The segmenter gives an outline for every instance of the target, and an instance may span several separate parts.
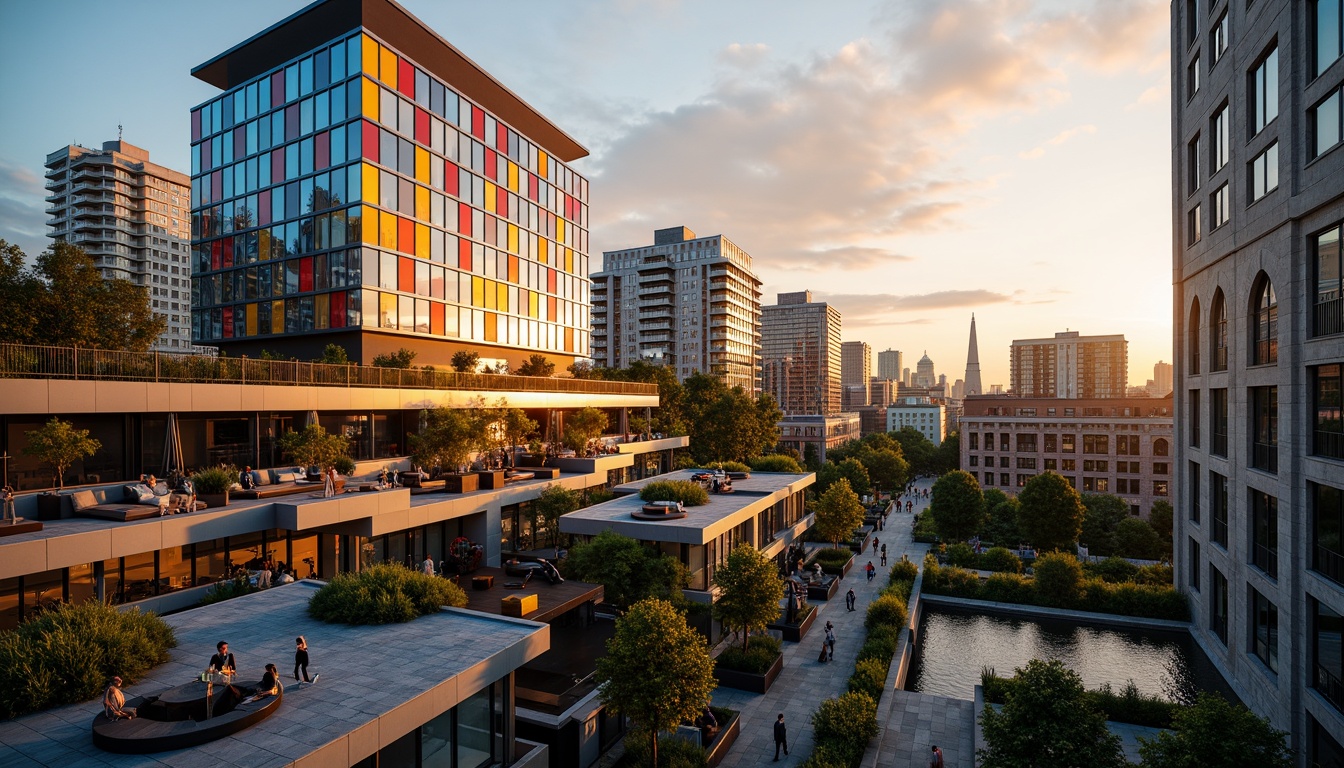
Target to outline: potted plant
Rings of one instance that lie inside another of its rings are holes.
[[[319,424],[309,424],[302,432],[288,431],[278,440],[278,445],[283,453],[290,456],[297,465],[305,469],[316,466],[320,472],[333,465],[339,459],[348,455],[349,440],[341,434],[329,433]]]
[[[479,480],[475,474],[468,474],[464,470],[470,459],[472,449],[475,444],[476,420],[459,409],[439,407],[425,414],[425,426],[420,433],[411,435],[410,442],[413,452],[412,459],[417,465],[442,468],[446,493],[463,493],[477,490]]]
[[[65,473],[74,462],[96,453],[102,447],[100,441],[89,436],[89,431],[75,429],[72,423],[54,417],[40,429],[25,432],[28,443],[23,452],[52,465],[54,472],[54,490],[38,495],[38,517],[42,520],[59,519],[62,515],[62,498],[59,493],[63,488]]]
[[[229,505],[229,497],[228,492],[231,485],[237,481],[238,473],[235,467],[223,465],[197,471],[191,478],[198,500],[206,503],[209,508],[221,507]]]

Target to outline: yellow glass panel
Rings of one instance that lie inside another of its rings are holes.
[[[518,227],[514,224],[510,223],[508,226],[508,251],[515,254],[518,253]]]
[[[477,307],[483,307],[485,303],[485,282],[483,278],[478,276],[472,276],[472,306]]]
[[[565,243],[565,220],[557,215],[556,222],[556,243]],[[557,251],[557,259],[559,259],[559,254]]]
[[[518,191],[518,167],[514,162],[510,161],[508,163],[508,187],[510,191],[517,193]]]
[[[379,201],[379,171],[377,167],[367,163],[362,163],[362,197],[366,200],[375,201]]]
[[[314,297],[314,311],[315,329],[327,329],[329,326],[330,312],[329,294],[319,294]]]
[[[501,282],[496,284],[497,292],[497,298],[496,305],[499,310],[504,311],[510,311],[509,302],[509,289],[507,284]]]
[[[397,89],[397,82],[398,60],[396,53],[384,46],[380,46],[379,51],[379,79],[393,89]]]
[[[497,294],[495,281],[486,279],[484,287],[484,307],[487,309],[497,309]]]
[[[431,256],[430,239],[429,235],[430,231],[428,226],[424,224],[416,223],[416,255],[421,258],[428,260]]]
[[[538,238],[538,244],[537,257],[539,262],[547,265],[548,261],[547,253],[549,241],[543,238]]]
[[[533,318],[538,318],[538,311],[539,293],[532,291],[528,291],[528,296],[529,308],[528,315]]]
[[[376,78],[378,74],[378,57],[379,45],[367,35],[362,35],[361,45],[362,59],[362,72],[372,77]]]
[[[384,213],[380,218],[380,238],[379,242],[382,247],[392,250],[396,250],[398,246],[398,216],[388,213]]]
[[[548,158],[547,154],[539,149],[538,152],[538,174],[542,179],[546,179],[548,175]]]
[[[362,111],[363,117],[375,121],[379,119],[379,97],[380,90],[376,84],[371,80],[367,78],[361,78],[362,86]]]
[[[257,324],[258,322],[258,313],[256,304],[248,304],[246,307],[246,335],[250,337],[258,334]]]
[[[415,149],[415,176],[418,181],[425,184],[430,184],[430,157],[428,151],[418,146]]]
[[[494,213],[496,209],[496,186],[492,183],[487,181],[485,184],[485,209],[487,212]]]
[[[379,314],[380,314],[379,323],[380,327],[396,327],[398,315],[398,298],[396,294],[388,293],[382,293],[378,295],[380,299]]]
[[[366,205],[362,207],[362,242],[367,244],[376,245],[378,242],[379,224],[379,211]]]
[[[497,316],[493,313],[485,313],[485,337],[486,341],[493,342],[497,341]]]
[[[430,195],[428,187],[415,186],[415,218],[427,221],[430,217],[429,211],[430,203]]]
[[[573,250],[567,248],[565,254],[565,271],[568,272],[573,273]]]
[[[284,300],[271,301],[272,309],[271,333],[276,334],[280,334],[284,333]]]

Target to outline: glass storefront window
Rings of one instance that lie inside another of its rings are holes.
[[[296,536],[292,538],[290,545],[291,559],[287,564],[300,578],[307,577],[311,571],[317,572],[318,544],[318,537],[314,535],[301,537]]]
[[[421,741],[421,765],[425,768],[452,768],[453,751],[452,722],[453,711],[449,710],[439,715],[422,726],[420,731]]]
[[[94,581],[93,564],[84,564],[69,567],[69,600],[73,605],[93,600],[96,594],[96,586]]]
[[[493,761],[492,747],[494,742],[492,723],[493,706],[492,701],[492,686],[487,686],[457,706],[458,717],[457,746],[458,768],[479,768]]]
[[[195,545],[196,579],[197,586],[222,581],[226,576],[227,540],[222,538],[211,541],[200,542]]]
[[[159,570],[160,593],[170,592],[185,589],[193,586],[191,545],[167,548],[161,552]]]
[[[0,630],[6,630],[16,628],[19,622],[19,579],[17,578],[0,579]]]
[[[262,532],[257,532],[243,535],[229,537],[229,559],[234,567],[242,566],[250,570],[259,570],[265,556]]]
[[[154,596],[156,592],[155,557],[154,551],[125,557],[124,562],[124,595],[125,602],[132,602]]]

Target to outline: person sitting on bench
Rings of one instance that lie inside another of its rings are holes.
[[[134,719],[136,715],[136,709],[125,707],[125,697],[121,689],[122,679],[118,676],[114,676],[105,692],[103,702],[105,716],[110,720],[127,719]]]

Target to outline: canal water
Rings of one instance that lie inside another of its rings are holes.
[[[926,605],[921,616],[920,630],[907,679],[906,689],[960,699],[972,699],[983,667],[992,667],[1000,676],[1011,676],[1015,668],[1024,666],[1032,659],[1059,660],[1082,677],[1085,687],[1092,690],[1108,683],[1119,693],[1131,679],[1141,692],[1177,701],[1200,690],[1217,691],[1236,700],[1217,671],[1187,633],[1124,629],[1062,621],[980,614],[942,606],[936,608]]]

